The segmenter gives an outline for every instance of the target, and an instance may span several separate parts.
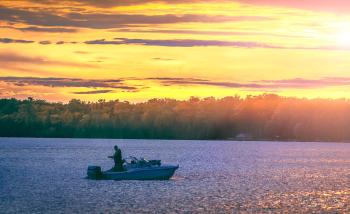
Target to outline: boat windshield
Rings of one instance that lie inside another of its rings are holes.
[[[130,156],[124,159],[124,167],[129,168],[136,168],[149,167],[160,166],[161,164],[161,160],[148,160],[144,158],[139,158],[139,159],[135,157],[131,156]]]
[[[130,164],[135,164],[139,162],[139,161],[136,157],[130,156],[124,159],[124,161],[125,163]]]

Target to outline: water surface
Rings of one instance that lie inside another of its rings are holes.
[[[283,212],[350,213],[350,144],[334,143],[278,142],[192,141],[134,140],[56,139],[34,139],[0,138],[0,213],[243,213],[247,212],[260,213]],[[164,163],[180,163],[180,167],[171,181],[96,181],[84,179],[87,165],[99,165],[106,169],[112,167],[112,161],[106,157],[113,154],[113,146],[116,144],[120,146],[124,155],[131,155],[153,159],[162,159]]]

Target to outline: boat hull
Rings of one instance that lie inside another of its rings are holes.
[[[160,166],[158,167],[150,167],[140,168],[130,169],[126,171],[122,172],[104,171],[102,174],[100,179],[105,180],[168,180],[172,177],[179,166]]]

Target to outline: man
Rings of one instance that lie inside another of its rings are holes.
[[[113,158],[114,162],[114,167],[112,169],[113,171],[118,172],[124,171],[123,164],[122,155],[121,151],[118,147],[117,145],[114,146],[115,152],[113,156],[109,156],[109,158]]]

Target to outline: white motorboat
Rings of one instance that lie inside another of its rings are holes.
[[[148,161],[142,158],[138,159],[134,157],[130,157],[127,159],[123,161],[125,161],[123,165],[124,171],[119,172],[113,171],[113,169],[105,171],[101,171],[101,167],[97,166],[89,166],[87,173],[89,179],[104,180],[167,180],[171,178],[179,167],[178,165],[163,165],[160,160],[152,160]]]

